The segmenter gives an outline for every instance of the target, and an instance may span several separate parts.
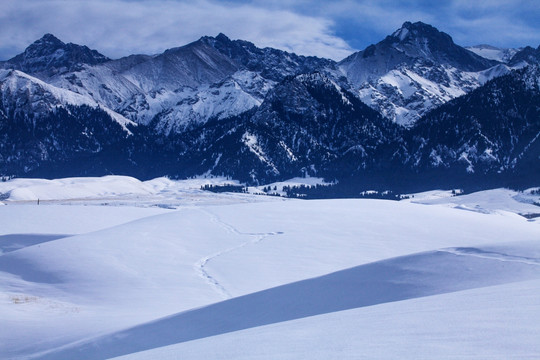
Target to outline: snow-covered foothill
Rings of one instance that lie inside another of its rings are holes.
[[[257,198],[243,194],[215,194],[201,190],[204,185],[222,185],[226,184],[241,185],[238,181],[218,176],[207,175],[185,180],[174,180],[164,177],[143,181],[127,176],[111,176],[100,177],[81,177],[57,179],[52,180],[16,178],[0,183],[0,196],[3,204],[36,204],[39,199],[40,204],[82,204],[105,205],[155,206],[173,208],[179,206],[201,204],[214,204],[236,202],[267,201],[274,201],[269,197]]]
[[[540,215],[540,195],[537,188],[523,191],[516,191],[502,188],[500,189],[487,190],[459,196],[460,190],[448,191],[432,191],[416,194],[409,195],[409,199],[405,200],[410,202],[431,205],[439,205],[488,214],[491,213],[511,213],[534,218],[534,215]]]

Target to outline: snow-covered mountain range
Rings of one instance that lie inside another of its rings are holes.
[[[167,50],[163,53],[155,56],[135,55],[117,60],[111,60],[95,51],[79,45],[65,44],[50,33],[28,47],[25,52],[6,62],[4,67],[18,69],[52,85],[85,96],[138,123],[147,125],[153,120],[159,132],[181,132],[192,126],[203,123],[213,118],[221,119],[238,114],[260,105],[267,91],[286,76],[308,72],[332,65],[332,61],[313,57],[305,57],[270,48],[260,49],[246,41],[232,41],[221,33],[216,38],[206,37],[184,46]]]
[[[46,176],[123,173],[145,177],[164,175],[183,177],[206,173],[230,175],[244,181],[259,183],[301,175],[317,175],[336,179],[377,174],[376,178],[395,171],[416,174],[427,169],[452,169],[450,164],[467,163],[462,173],[500,174],[517,169],[522,158],[534,159],[538,120],[534,106],[520,108],[511,104],[515,94],[510,80],[494,82],[489,81],[505,75],[522,83],[533,83],[540,57],[540,48],[498,49],[484,45],[466,49],[455,44],[450,36],[427,24],[405,22],[403,26],[380,42],[337,62],[326,59],[302,56],[271,48],[262,49],[249,42],[230,39],[221,33],[215,37],[204,37],[192,43],[154,55],[134,55],[114,60],[84,46],[64,42],[49,34],[33,43],[20,55],[1,63],[0,86],[0,174],[11,176]],[[484,122],[483,129],[501,121],[510,126],[493,126],[502,131],[516,128],[510,136],[492,135],[483,147],[466,139],[450,144],[444,134],[464,126],[462,119],[474,118],[474,113],[496,104],[498,108],[494,119]],[[538,88],[524,86],[523,97],[536,101]],[[450,105],[457,96],[470,106]],[[517,143],[528,143],[519,154],[507,154],[517,150]],[[465,145],[485,155],[463,151]],[[486,102],[477,100],[479,93],[487,97]],[[489,154],[498,160],[485,162]],[[526,67],[533,70],[516,71]]]

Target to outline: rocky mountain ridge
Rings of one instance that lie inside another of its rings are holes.
[[[221,34],[216,37],[204,37],[193,43],[152,56],[138,54],[113,61],[86,47],[64,43],[48,34],[33,44],[23,53],[4,63],[0,79],[0,121],[3,137],[0,147],[0,173],[4,175],[49,177],[125,173],[145,178],[165,175],[183,177],[204,174],[225,174],[249,183],[263,183],[298,176],[320,176],[350,184],[397,186],[401,183],[422,183],[424,173],[429,173],[430,183],[449,187],[477,177],[504,179],[536,164],[537,86],[520,84],[537,84],[538,49],[528,47],[516,52],[507,62],[484,58],[453,43],[451,37],[426,24],[406,22],[402,27],[380,42],[337,63],[331,60],[301,56],[270,48],[261,49],[246,41],[232,40]],[[450,173],[458,173],[454,184],[445,181]],[[96,126],[111,132],[109,140]],[[494,127],[494,134],[484,130]]]

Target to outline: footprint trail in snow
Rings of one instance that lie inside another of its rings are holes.
[[[249,245],[259,243],[268,237],[283,234],[283,232],[253,233],[245,233],[241,232],[233,226],[223,221],[216,215],[204,209],[197,209],[209,216],[211,222],[219,225],[229,233],[237,235],[250,236],[250,239],[236,246],[222,250],[202,258],[193,265],[195,269],[201,278],[202,278],[224,299],[232,298],[232,295],[207,271],[206,266],[210,261],[220,256],[227,254],[245,247]]]

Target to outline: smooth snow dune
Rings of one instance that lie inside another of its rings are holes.
[[[156,208],[91,206],[32,205],[16,205],[0,206],[0,235],[27,234],[45,235],[68,234],[81,234],[108,228],[146,217],[167,213],[172,210]]]
[[[114,360],[197,360],[201,359],[224,360],[277,360],[309,359],[314,360],[401,359],[422,360],[445,359],[462,359],[535,360],[540,358],[539,326],[540,322],[540,280],[531,280],[387,303],[310,317],[238,331],[121,356]]]
[[[522,192],[505,189],[499,189],[487,190],[459,196],[452,196],[450,191],[433,191],[417,194],[404,201],[408,202],[419,203],[429,205],[436,205],[451,206],[463,210],[467,210],[486,214],[493,213],[510,212],[525,215],[529,214],[536,215],[540,214],[540,207],[534,204],[540,203],[540,195],[531,192],[532,189]]]
[[[12,234],[8,235],[0,235],[0,255],[13,251],[21,249],[28,246],[31,246],[54,240],[60,239],[68,236],[69,235],[53,234]]]
[[[291,201],[280,203],[264,203],[223,207],[207,207],[206,210],[216,222],[224,224],[238,233],[254,233],[265,234],[273,232],[280,235],[267,237],[258,243],[246,246],[212,259],[207,268],[218,277],[220,282],[234,297],[296,281],[317,276],[367,263],[404,255],[446,247],[463,247],[520,240],[531,240],[540,239],[540,229],[518,215],[510,213],[484,214],[437,206],[428,206],[395,201],[350,199],[346,200],[327,200]],[[244,276],[247,272],[254,276]]]
[[[26,354],[40,351],[104,332],[113,331],[181,311],[222,300],[222,296],[197,264],[203,258],[222,250],[238,246],[250,240],[250,236],[225,233],[220,225],[210,223],[205,213],[192,209],[187,209],[145,218],[103,230],[42,243],[0,255],[0,312],[2,316],[2,325],[0,329],[0,358],[22,357]]]
[[[359,266],[327,275],[290,284],[235,298],[201,308],[185,312],[120,332],[111,334],[44,355],[39,359],[103,359],[255,327],[335,312],[391,302],[521,281],[540,279],[540,258],[520,254],[540,254],[540,242],[518,243],[510,247],[468,248],[454,248],[405,256]]]

